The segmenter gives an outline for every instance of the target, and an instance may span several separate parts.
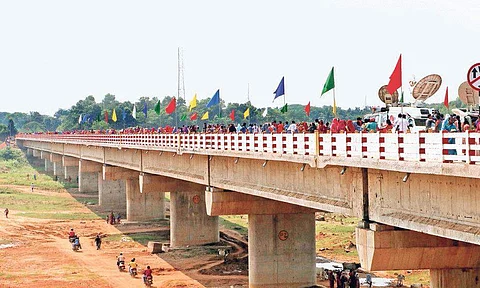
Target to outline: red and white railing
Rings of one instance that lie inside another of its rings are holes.
[[[480,133],[463,132],[463,133],[355,133],[318,134],[316,133],[278,134],[210,134],[199,133],[193,134],[49,134],[21,134],[16,137],[20,140],[29,140],[122,148],[131,148],[161,150],[184,152],[230,151],[252,153],[267,153],[292,155],[344,157],[426,162],[463,162],[471,164],[480,163]]]

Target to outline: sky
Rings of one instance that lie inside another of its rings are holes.
[[[343,108],[382,104],[378,97],[378,89],[387,82],[401,53],[403,61],[403,87],[406,101],[411,101],[409,81],[414,78],[418,80],[432,73],[441,75],[443,80],[441,88],[427,103],[443,102],[447,85],[451,101],[457,96],[458,86],[465,81],[469,67],[480,61],[478,29],[480,29],[480,6],[477,1],[461,0],[362,0],[286,1],[282,0],[204,1],[193,0],[161,1],[102,1],[0,0],[0,111],[13,112],[37,111],[43,114],[53,115],[59,108],[67,109],[91,94],[99,103],[107,93],[114,94],[119,101],[136,101],[141,97],[177,96],[178,47],[182,47],[183,57],[185,94],[188,102],[196,92],[199,99],[210,97],[219,89],[221,98],[227,102],[246,103],[248,94],[253,105],[260,107],[278,107],[283,105],[283,98],[278,98],[272,103],[273,93],[281,79],[285,77],[286,103],[306,105],[310,101],[312,106],[333,105],[333,92],[320,96],[323,85],[333,65],[335,69],[335,94],[337,106]]]

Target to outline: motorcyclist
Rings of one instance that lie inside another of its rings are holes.
[[[147,267],[143,272],[143,282],[146,283],[148,277],[150,277],[152,281],[153,284],[153,280],[152,271],[150,267],[151,266],[147,266]]]
[[[72,244],[74,240],[75,240],[76,236],[76,235],[73,228],[71,228],[69,233],[68,234],[69,240]]]
[[[80,237],[76,236],[73,241],[72,245],[73,247],[78,246],[79,249],[82,249],[79,239],[79,238]]]
[[[117,259],[117,266],[120,266],[121,261],[124,265],[125,261],[124,263],[125,259],[125,257],[124,257],[122,252],[120,252],[120,254],[116,257]]]
[[[139,265],[135,262],[135,258],[132,258],[130,263],[128,264],[129,268],[129,273],[132,274],[132,269],[135,269],[136,270],[138,266]]]

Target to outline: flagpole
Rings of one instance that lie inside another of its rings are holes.
[[[337,115],[336,106],[335,91],[335,86],[333,89],[333,95],[334,105],[333,107],[335,111],[334,112],[334,117],[337,118],[338,118]]]

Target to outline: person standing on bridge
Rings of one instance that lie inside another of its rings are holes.
[[[455,117],[448,117],[448,120],[446,119],[443,125],[442,130],[442,131],[449,132],[456,132],[457,130],[457,128],[455,124]],[[457,153],[456,149],[448,149],[448,155],[457,155]],[[448,144],[455,144],[455,138],[448,138]]]

